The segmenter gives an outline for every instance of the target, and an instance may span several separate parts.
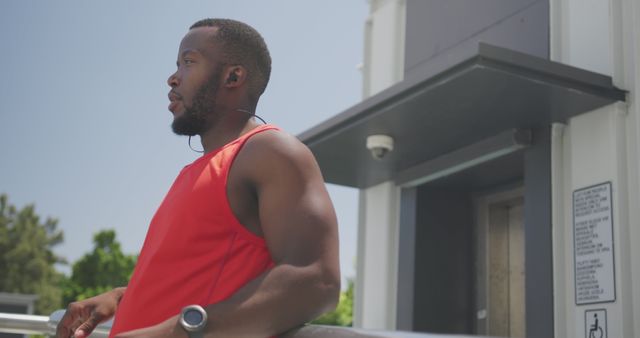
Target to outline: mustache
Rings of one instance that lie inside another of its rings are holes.
[[[174,90],[171,90],[168,94],[169,99],[171,100],[173,98],[181,100],[183,99],[182,95]]]

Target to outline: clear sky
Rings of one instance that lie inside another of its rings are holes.
[[[34,202],[39,215],[57,218],[66,240],[56,249],[59,254],[73,262],[92,248],[92,235],[100,229],[115,228],[126,253],[137,253],[143,242],[149,221],[179,170],[199,156],[188,148],[186,138],[174,135],[169,127],[173,117],[167,109],[167,77],[174,71],[179,42],[193,22],[206,17],[226,17],[249,23],[261,33],[269,46],[273,61],[271,81],[258,106],[258,115],[295,135],[359,102],[361,98],[361,75],[357,68],[363,57],[363,31],[368,9],[367,0],[299,0],[169,1],[161,0],[57,1],[3,1],[0,5],[0,63],[2,78],[0,82],[0,193],[8,194],[11,203],[19,207]],[[341,263],[343,276],[354,277],[357,218],[357,190],[329,185],[329,190],[338,214],[341,239]]]

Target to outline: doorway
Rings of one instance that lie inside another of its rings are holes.
[[[525,268],[524,219],[523,215],[524,201],[522,188],[479,198],[477,202],[478,239],[477,248],[477,303],[478,307],[477,316],[477,333],[493,336],[510,337],[524,337],[526,333],[525,308]]]

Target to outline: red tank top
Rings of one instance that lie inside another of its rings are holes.
[[[271,267],[273,263],[264,239],[248,231],[236,218],[228,202],[226,189],[229,170],[237,154],[248,139],[257,133],[277,128],[270,125],[259,126],[219,149],[200,157],[181,171],[151,221],[144,244],[129,284],[117,310],[110,336],[120,333],[157,324],[179,313],[183,307],[192,304],[207,305],[219,302],[229,297],[238,289]]]

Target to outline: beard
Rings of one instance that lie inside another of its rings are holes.
[[[185,107],[185,111],[182,115],[175,118],[171,126],[174,133],[178,135],[193,136],[202,134],[217,122],[220,117],[216,112],[217,103],[216,98],[222,73],[222,67],[218,67],[211,76],[210,80],[201,86],[195,94],[190,107]]]

